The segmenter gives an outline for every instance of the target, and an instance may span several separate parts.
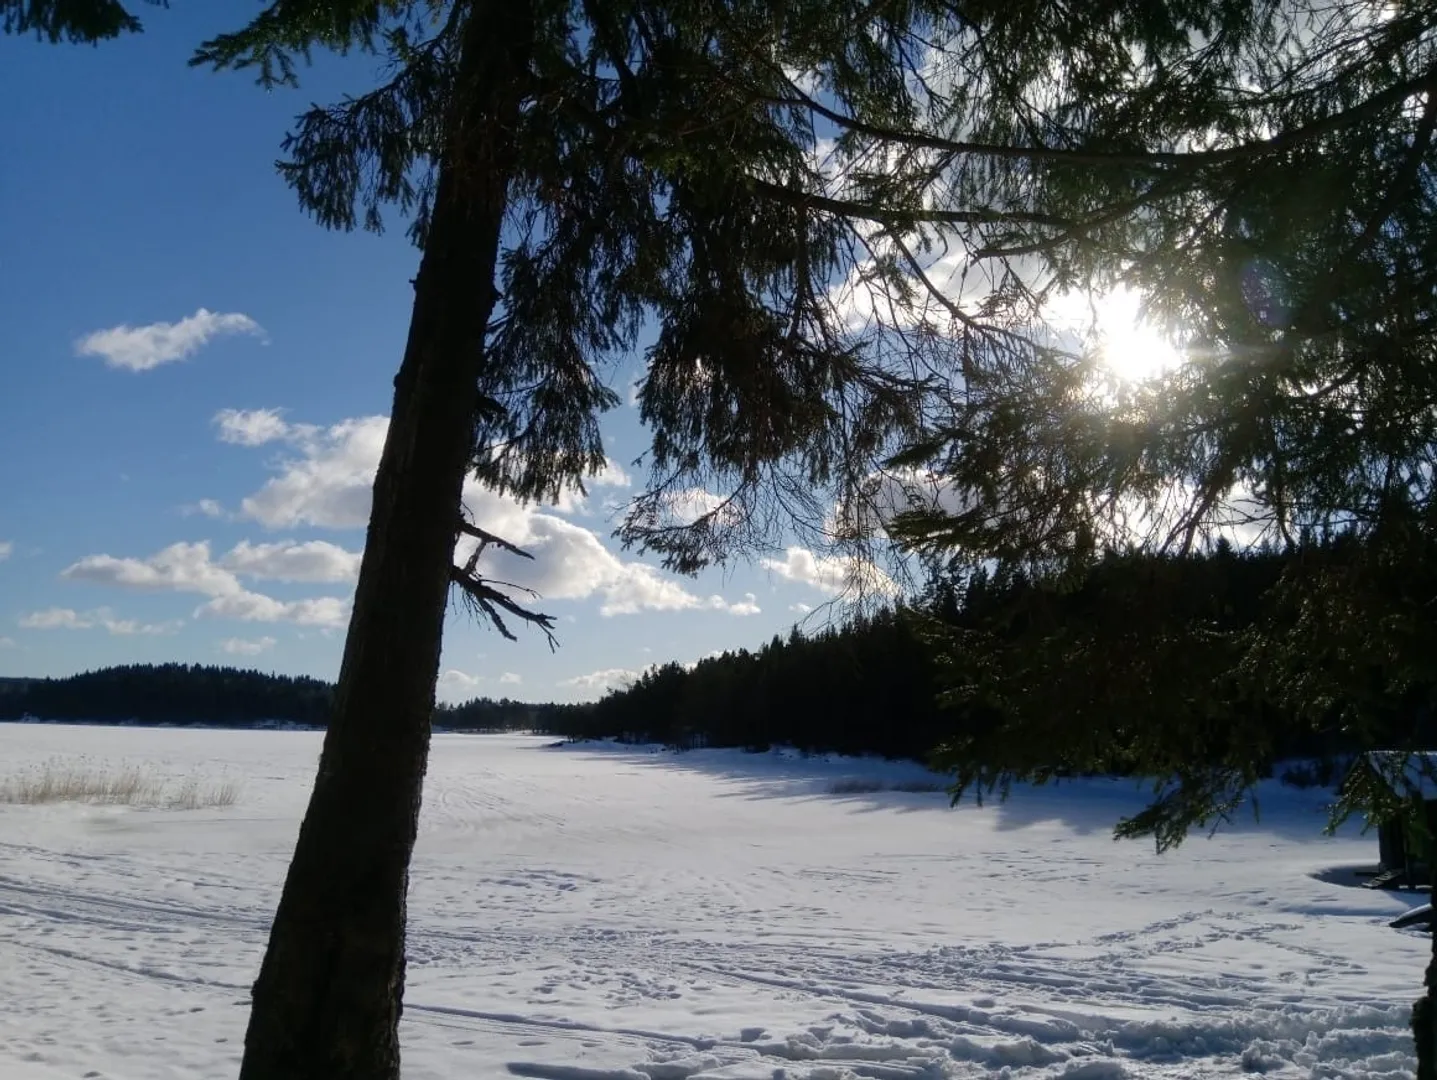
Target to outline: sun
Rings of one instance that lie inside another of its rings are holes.
[[[1094,330],[1103,367],[1112,375],[1123,382],[1136,383],[1158,378],[1181,363],[1182,355],[1157,326],[1153,326],[1141,317],[1142,297],[1124,287],[1093,300]]]

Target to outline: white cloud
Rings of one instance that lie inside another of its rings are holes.
[[[761,614],[761,609],[753,592],[746,593],[742,601],[728,605],[726,609],[728,613],[737,616],[747,616]]]
[[[836,594],[844,590],[846,578],[846,570],[843,560],[831,557],[817,556],[807,549],[795,546],[786,549],[784,560],[766,558],[759,561],[762,567],[789,581],[805,584],[825,592]]]
[[[588,484],[593,487],[604,487],[627,488],[632,485],[632,480],[624,469],[612,459],[606,457],[604,466],[599,472],[588,478]]]
[[[888,575],[872,563],[850,557],[819,556],[805,548],[793,546],[786,549],[784,559],[765,558],[759,562],[763,568],[789,581],[804,584],[831,595],[847,592],[890,593],[896,592],[896,585]]]
[[[256,578],[292,582],[328,583],[349,582],[357,578],[362,555],[324,541],[290,541],[258,544],[242,541],[220,559],[220,565],[233,572]]]
[[[157,591],[191,592],[218,597],[244,592],[239,575],[257,579],[317,583],[349,582],[356,578],[362,554],[325,541],[289,541],[255,544],[243,540],[217,561],[212,559],[208,542],[177,542],[144,559],[120,558],[105,554],[87,555],[60,572],[63,579]]]
[[[972,504],[948,480],[930,471],[906,470],[877,472],[866,477],[859,492],[845,505],[839,507],[833,516],[832,526],[841,533],[862,536],[882,535],[895,517],[906,512],[940,512],[948,514],[960,513]]]
[[[637,681],[643,672],[621,668],[610,668],[592,672],[561,681],[558,685],[574,687],[587,692],[596,693],[613,689],[623,689]]]
[[[143,590],[197,593],[212,598],[194,612],[197,618],[223,617],[253,622],[288,622],[331,629],[344,626],[348,619],[350,599],[330,596],[284,601],[246,589],[237,575],[291,581],[342,581],[357,566],[358,555],[324,542],[291,542],[257,545],[241,542],[218,563],[212,561],[208,542],[173,544],[146,559],[120,558],[104,554],[87,556],[61,571],[64,579]]]
[[[143,624],[133,620],[117,620],[110,608],[100,608],[85,612],[57,607],[22,615],[17,622],[24,629],[53,630],[59,629],[72,630],[103,629],[112,635],[120,636],[165,634],[175,631],[182,623],[177,620],[159,624]]]
[[[15,642],[12,638],[0,636],[0,648],[11,648],[15,647]]]
[[[363,527],[368,522],[372,484],[389,422],[383,417],[373,416],[345,420],[326,429],[285,425],[283,438],[295,444],[300,454],[281,461],[277,474],[241,503],[241,514],[271,529],[304,525],[342,529]],[[251,433],[247,437],[258,439],[268,430],[252,420],[225,422],[217,418],[223,438],[226,431]]]
[[[32,612],[19,617],[18,623],[23,629],[89,629],[97,625],[98,612],[80,613],[72,609],[51,608],[43,611]]]
[[[632,480],[626,471],[613,459],[606,457],[604,464],[599,470],[584,477],[582,493],[577,486],[565,486],[549,509],[560,513],[587,515],[590,511],[590,498],[601,489],[624,489],[632,486]],[[615,496],[610,496],[602,502],[605,509],[613,510],[620,505]]]
[[[284,601],[265,595],[246,590],[235,593],[217,596],[199,607],[194,613],[196,618],[229,618],[241,621],[270,623],[285,622],[328,629],[340,629],[348,623],[351,600],[334,597],[321,597]]]
[[[472,699],[480,695],[484,684],[490,681],[488,677],[481,675],[475,675],[453,668],[442,671],[437,680],[436,693],[439,700],[452,704],[461,703]],[[521,675],[506,671],[495,680],[501,685],[519,685],[522,681]]]
[[[211,419],[218,429],[218,436],[222,442],[249,447],[311,435],[317,430],[308,426],[297,427],[289,424],[282,418],[282,410],[275,408],[249,410],[222,409]]]
[[[813,610],[811,606],[802,602],[797,602],[789,607],[789,611],[798,614],[808,614]]]
[[[206,542],[190,543],[180,542],[169,546],[147,559],[119,558],[105,554],[85,556],[62,571],[60,576],[64,579],[153,591],[193,592],[211,596],[221,596],[240,592],[243,588],[233,573],[211,562],[209,547]]]
[[[712,610],[747,616],[757,609],[751,598],[731,604],[719,597],[702,598],[648,564],[624,561],[611,552],[594,532],[555,514],[496,495],[470,480],[463,493],[470,513],[483,527],[532,553],[532,561],[489,552],[480,564],[483,573],[533,590],[545,600],[580,600],[598,596],[604,616],[647,611]],[[308,525],[342,529],[363,527],[368,521],[374,476],[387,430],[387,418],[375,416],[350,419],[326,428],[286,423],[272,409],[259,421],[250,414],[221,413],[215,420],[222,430],[286,440],[298,453],[279,462],[277,474],[241,503],[243,515],[271,528]],[[682,509],[716,505],[717,497],[699,491],[681,496]],[[611,462],[594,482],[614,486],[628,478]],[[461,541],[458,556],[462,562],[473,551],[473,541]]]
[[[102,357],[107,366],[138,372],[187,358],[215,337],[230,334],[245,334],[263,336],[263,329],[249,316],[238,313],[215,313],[201,307],[193,314],[174,323],[159,322],[137,327],[125,324],[91,333],[78,340],[75,346],[78,355]]]
[[[13,542],[7,541],[0,541],[0,562],[4,561],[12,555],[14,549]]]
[[[605,550],[608,559],[601,559],[591,565],[600,575],[594,584],[604,597],[599,613],[606,617],[634,614],[644,611],[680,611],[710,607],[718,611],[723,609],[723,598],[715,596],[706,600],[692,593],[677,581],[666,577],[652,567],[636,563],[625,564]],[[589,596],[594,588],[583,588],[578,595]]]
[[[480,564],[481,573],[531,589],[545,600],[582,600],[598,597],[601,615],[608,617],[651,611],[709,610],[744,615],[755,613],[752,597],[732,604],[720,596],[702,597],[690,591],[682,582],[645,563],[626,562],[609,550],[594,532],[554,514],[518,507],[481,490],[470,490],[468,501],[477,519],[535,556],[532,560],[521,560],[495,552],[486,553]],[[473,543],[461,543],[459,554],[461,562],[473,550]]]
[[[478,695],[478,689],[485,679],[481,676],[475,676],[456,669],[449,669],[442,672],[438,678],[436,688],[437,697],[442,701],[452,704],[469,700]]]
[[[851,267],[842,281],[837,282],[829,289],[829,301],[834,304],[849,330],[859,331],[876,326],[911,328],[924,326],[943,334],[953,327],[952,303],[973,316],[979,313],[983,301],[999,284],[992,267],[976,264],[961,247],[941,246],[947,249],[917,256],[927,283],[909,271],[903,275],[913,292],[912,301],[895,303],[896,295],[873,257],[862,260]],[[1032,284],[1040,284],[1044,264],[1033,259],[1014,259],[1010,265]],[[868,241],[878,256],[902,257],[891,239],[871,233]],[[929,292],[930,285],[943,299]]]
[[[275,638],[268,636],[263,636],[257,639],[228,638],[218,642],[218,648],[227,654],[245,656],[255,656],[271,650],[277,643]]]
[[[665,500],[667,512],[674,523],[684,525],[691,524],[706,515],[714,512],[724,505],[725,497],[701,488],[691,488],[669,494]]]
[[[188,517],[197,514],[208,518],[217,520],[229,517],[221,503],[213,499],[206,498],[198,500],[195,504],[186,504],[180,508],[181,515]]]

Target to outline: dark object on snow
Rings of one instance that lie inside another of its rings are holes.
[[[1437,751],[1370,751],[1355,759],[1343,786],[1353,782],[1359,769],[1366,773],[1364,779],[1377,781],[1387,786],[1400,801],[1420,800],[1429,835],[1437,835]],[[1379,871],[1364,885],[1369,888],[1412,888],[1430,883],[1432,875],[1421,855],[1422,840],[1413,834],[1413,823],[1400,813],[1378,823]]]
[[[1400,929],[1417,926],[1431,933],[1433,928],[1433,906],[1430,902],[1413,908],[1389,923],[1391,927]]]
[[[1374,889],[1393,889],[1410,887],[1409,880],[1412,872],[1406,867],[1381,869],[1365,873],[1368,879],[1363,884],[1363,888]]]

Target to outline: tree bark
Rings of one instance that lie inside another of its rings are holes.
[[[1437,922],[1431,926],[1432,952],[1424,977],[1425,995],[1414,1004],[1412,1018],[1417,1060],[1416,1080],[1437,1080]],[[1437,845],[1429,844],[1429,878],[1433,883],[1432,900],[1437,904],[1437,868],[1434,864],[1434,859],[1437,855]]]
[[[1424,982],[1427,988],[1425,996],[1414,1004],[1412,1018],[1417,1057],[1416,1080],[1437,1080],[1437,1034],[1434,1030],[1433,1010],[1434,992],[1437,988],[1437,956],[1429,964]]]
[[[486,332],[496,302],[495,273],[514,154],[513,141],[534,33],[529,4],[514,0],[474,0],[466,27],[426,248],[417,274],[411,324],[373,495],[372,512],[336,694],[317,775],[253,993],[240,1080],[398,1080],[400,1063],[398,1027],[403,1001],[407,878],[418,822],[447,601]]]

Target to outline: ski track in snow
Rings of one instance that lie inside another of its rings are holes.
[[[1408,1004],[1419,990],[1428,941],[1384,925],[1408,900],[1333,883],[1339,868],[1373,861],[1373,837],[1320,837],[1320,793],[1267,790],[1263,819],[1159,857],[1141,843],[1114,843],[1110,825],[1140,800],[1131,785],[1095,780],[1017,794],[1007,806],[950,810],[943,794],[829,794],[835,778],[913,779],[920,769],[906,764],[709,751],[680,755],[606,746],[555,749],[533,738],[437,736],[412,881],[404,1042],[406,1079],[519,1076],[558,1080],[893,1080],[980,1076],[1069,1078],[1272,1076],[1395,1080],[1413,1073]],[[233,1077],[242,1045],[249,983],[256,971],[318,752],[317,734],[0,726],[0,772],[60,756],[147,766],[167,775],[240,778],[235,807],[180,812],[69,805],[0,808],[0,1077],[14,1079]]]

